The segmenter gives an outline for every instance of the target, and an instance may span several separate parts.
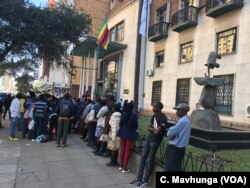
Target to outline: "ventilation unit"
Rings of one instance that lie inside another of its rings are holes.
[[[246,104],[245,113],[246,116],[249,117],[250,117],[250,104]]]
[[[153,76],[154,72],[153,70],[147,70],[146,73],[147,76]]]

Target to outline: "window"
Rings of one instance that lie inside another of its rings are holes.
[[[110,29],[110,41],[116,41],[116,34],[115,27],[114,27]]]
[[[185,63],[190,62],[194,59],[192,59],[193,55],[193,42],[187,42],[189,43],[181,44],[180,47],[180,63]]]
[[[111,9],[113,9],[115,5],[115,1],[117,0],[111,0]]]
[[[180,9],[190,6],[193,6],[194,4],[194,0],[181,0],[180,3]]]
[[[157,23],[162,22],[168,22],[169,20],[169,18],[168,5],[165,5],[163,6],[156,11],[156,21]]]
[[[153,105],[153,103],[158,102],[162,101],[161,100],[161,93],[162,85],[162,81],[154,81],[153,83],[152,90],[152,94],[151,105]]]
[[[177,82],[176,100],[176,105],[178,105],[180,103],[184,103],[189,104],[189,100],[190,84],[190,78],[185,78],[187,79],[178,79]]]
[[[217,50],[218,54],[223,55],[230,54],[236,52],[237,33],[237,28],[233,28],[219,33],[217,33]]]
[[[118,65],[115,59],[114,61],[112,61],[105,63],[104,68],[104,90],[107,95],[114,95],[115,97],[117,96],[118,78]]]
[[[120,22],[122,23],[117,24],[117,36],[116,41],[118,41],[123,40],[124,34],[124,22]]]
[[[159,51],[161,52],[156,52],[155,55],[155,67],[163,67],[164,65],[164,51]]]
[[[124,36],[124,22],[120,22],[120,23],[116,25],[112,28],[110,30],[110,41],[114,42],[117,41],[123,40]]]
[[[234,75],[224,75],[220,76],[213,76],[216,78],[224,78],[224,85],[218,87],[217,95],[216,97],[215,108],[214,110],[220,114],[232,115],[232,109],[233,95],[233,91]]]

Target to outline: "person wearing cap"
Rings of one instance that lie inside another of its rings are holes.
[[[187,104],[183,103],[181,103],[174,107],[175,111],[177,109],[176,114],[179,118],[178,122],[173,126],[168,129],[167,134],[166,134],[169,139],[169,142],[167,148],[167,152],[165,162],[165,171],[182,171],[181,164],[185,154],[185,149],[189,142],[191,131],[191,124],[190,120],[187,115],[188,112],[190,108]]]

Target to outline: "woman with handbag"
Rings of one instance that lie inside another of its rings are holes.
[[[108,137],[108,149],[111,150],[111,158],[110,162],[106,164],[107,166],[111,167],[116,166],[118,165],[117,160],[118,156],[118,152],[120,143],[120,140],[118,136],[117,138],[117,133],[119,128],[120,118],[121,120],[120,104],[115,104],[113,109],[114,111],[110,118],[109,123],[110,127]]]

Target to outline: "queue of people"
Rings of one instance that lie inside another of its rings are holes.
[[[133,144],[138,137],[138,118],[134,111],[134,102],[128,100],[116,102],[113,96],[108,96],[107,98],[101,97],[97,98],[93,102],[88,96],[82,100],[79,99],[75,100],[67,92],[61,100],[49,95],[42,94],[37,97],[32,91],[27,99],[22,93],[16,94],[15,98],[11,100],[10,106],[5,109],[3,116],[4,119],[6,114],[9,110],[11,120],[9,140],[14,141],[20,140],[16,136],[16,129],[20,128],[22,131],[22,137],[36,141],[40,135],[48,135],[48,140],[56,140],[56,147],[68,147],[67,140],[67,136],[71,129],[80,134],[82,139],[87,142],[87,146],[93,148],[93,155],[100,156],[106,155],[111,159],[106,165],[110,167],[118,167],[122,174],[130,172],[129,163]],[[144,146],[140,161],[139,168],[136,179],[129,183],[138,187],[146,187],[154,167],[155,156],[164,136],[168,137],[169,141],[167,147],[167,151],[164,169],[166,171],[181,171],[181,164],[185,154],[185,149],[189,142],[191,130],[191,124],[187,114],[190,109],[188,105],[183,103],[179,104],[174,108],[179,119],[177,123],[168,129],[168,120],[166,116],[162,111],[164,105],[160,102],[153,103],[153,115],[150,120],[148,129],[149,133]]]

